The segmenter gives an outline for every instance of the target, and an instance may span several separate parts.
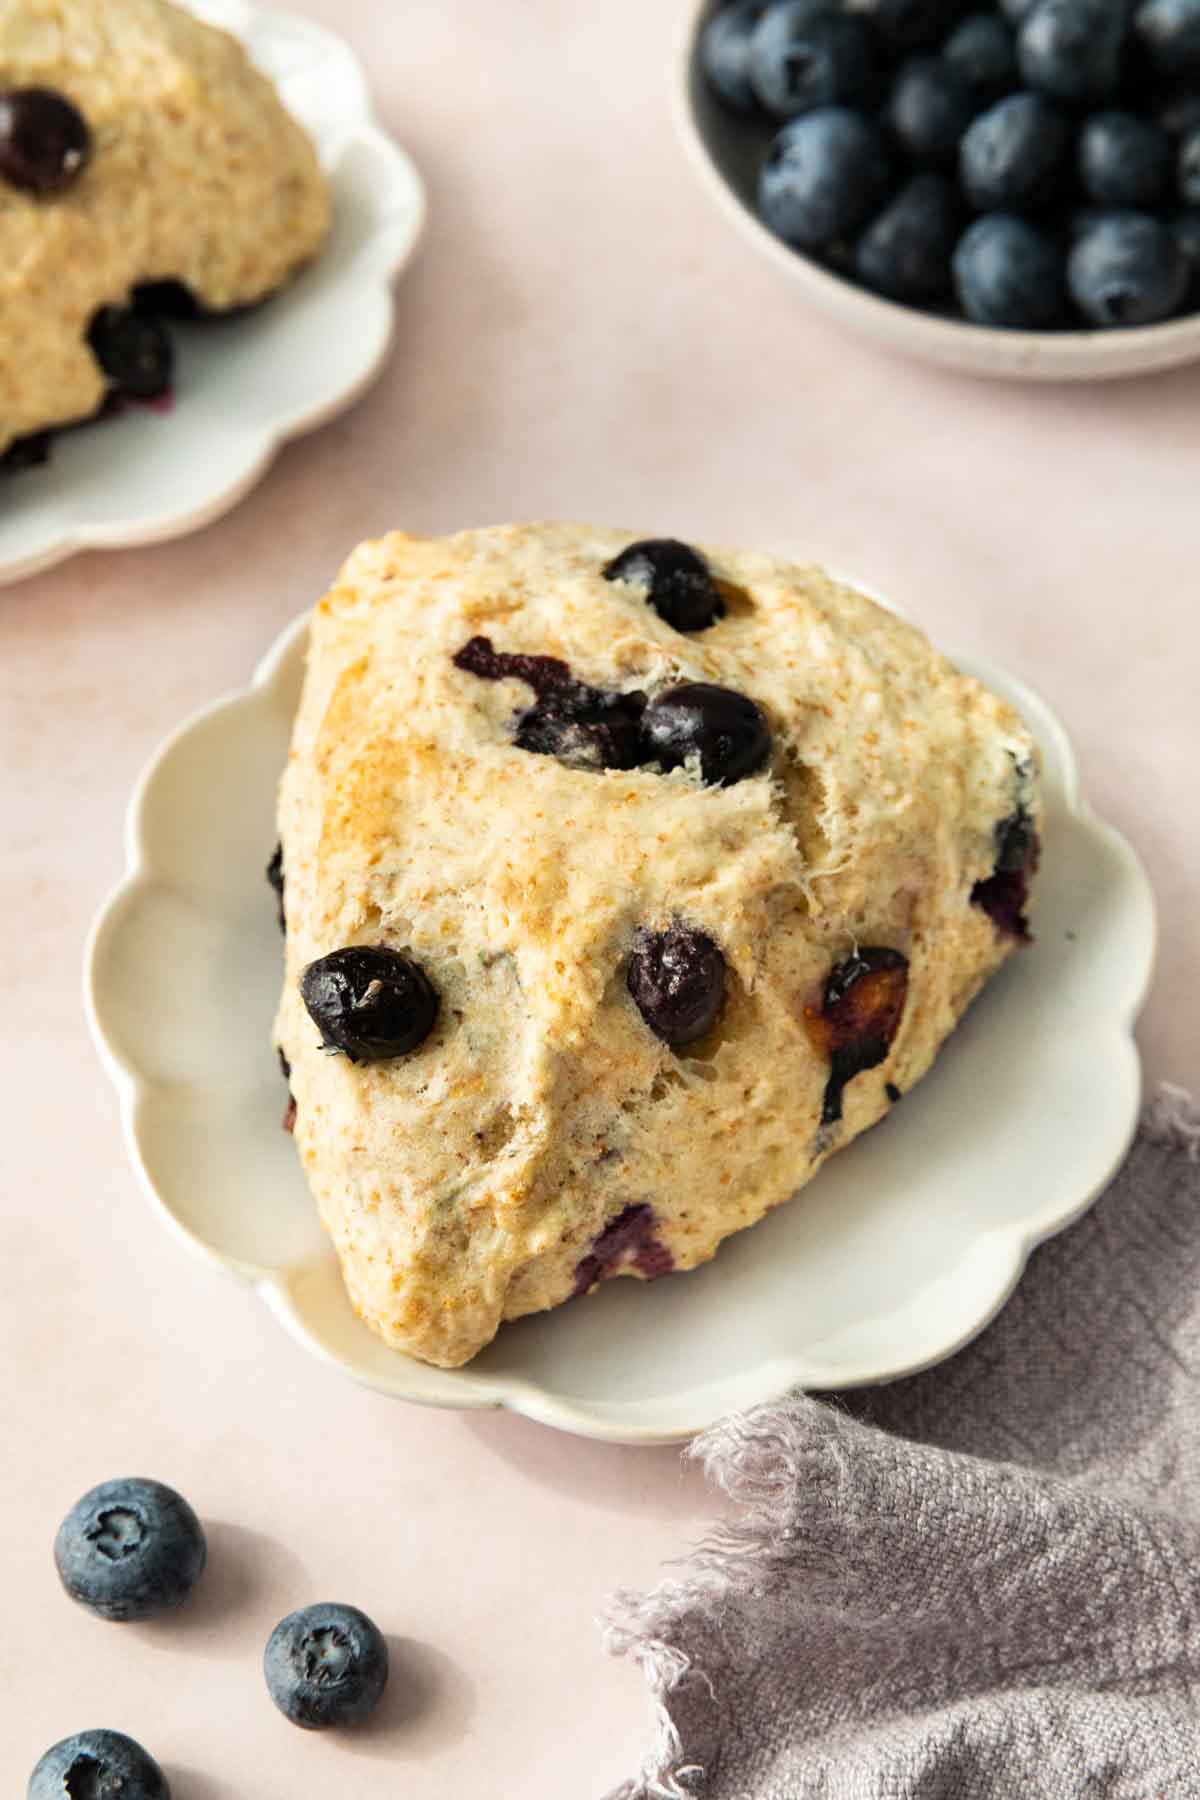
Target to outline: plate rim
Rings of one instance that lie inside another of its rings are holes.
[[[340,388],[286,416],[260,422],[254,434],[256,454],[232,479],[199,502],[135,522],[112,518],[96,524],[68,526],[36,547],[6,555],[0,550],[0,588],[44,572],[80,553],[134,549],[177,539],[199,531],[234,509],[262,481],[286,444],[317,429],[350,408],[375,383],[394,343],[396,318],[394,284],[416,254],[426,234],[429,212],[428,187],[410,154],[382,128],[375,115],[361,58],[346,39],[314,19],[253,0],[219,0],[219,5],[195,8],[208,22],[217,9],[228,15],[222,27],[245,40],[260,22],[269,21],[268,30],[314,43],[330,39],[353,67],[361,93],[361,111],[346,114],[325,170],[332,186],[346,157],[364,145],[379,161],[393,164],[395,190],[406,189],[405,230],[391,234],[384,255],[373,259],[371,281],[384,303],[381,332],[368,361]]]
[[[125,811],[124,870],[99,908],[88,933],[83,960],[83,1003],[91,1037],[118,1094],[123,1138],[140,1189],[169,1231],[191,1254],[251,1285],[291,1336],[319,1360],[373,1390],[415,1404],[462,1411],[510,1410],[541,1424],[590,1439],[628,1445],[658,1445],[689,1440],[718,1416],[703,1398],[714,1384],[694,1391],[691,1408],[680,1399],[668,1407],[672,1422],[614,1417],[608,1404],[588,1406],[553,1395],[526,1375],[476,1376],[453,1397],[411,1391],[404,1371],[423,1367],[396,1351],[387,1377],[352,1366],[309,1329],[292,1296],[293,1280],[308,1267],[271,1267],[242,1260],[214,1248],[181,1222],[157,1188],[138,1143],[138,1111],[146,1084],[107,1038],[99,977],[106,941],[139,891],[154,886],[152,851],[143,831],[145,799],[163,764],[187,737],[225,712],[270,699],[309,627],[311,607],[288,622],[255,666],[249,682],[194,710],[161,741],[140,773]],[[1061,764],[1063,800],[1068,813],[1117,857],[1142,913],[1141,957],[1122,1009],[1109,1021],[1110,1053],[1117,1059],[1124,1106],[1122,1131],[1114,1136],[1102,1170],[1065,1206],[1052,1198],[1037,1214],[973,1235],[971,1246],[991,1239],[996,1273],[987,1307],[962,1330],[900,1364],[838,1379],[837,1389],[876,1385],[920,1372],[948,1358],[986,1329],[1010,1298],[1034,1249],[1078,1220],[1101,1194],[1133,1143],[1142,1108],[1143,1078],[1134,1029],[1152,979],[1157,953],[1157,916],[1152,890],[1140,858],[1123,834],[1096,814],[1082,794],[1077,759],[1065,726],[1035,688],[971,652],[947,650],[947,657],[991,669],[1035,715],[1040,729],[1051,735]],[[829,1384],[811,1381],[804,1356],[790,1355],[759,1365],[756,1404],[796,1388],[830,1392]],[[889,604],[868,583],[850,582],[884,604]]]

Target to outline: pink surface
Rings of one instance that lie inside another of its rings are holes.
[[[677,7],[471,0],[383,9],[367,0],[309,0],[305,9],[350,35],[369,62],[382,115],[422,165],[432,192],[431,236],[400,293],[396,350],[376,390],[346,418],[286,452],[264,484],[226,521],[158,550],[82,558],[0,596],[0,745],[6,831],[0,874],[6,1232],[0,1280],[6,1388],[0,1494],[7,1629],[0,1636],[3,1789],[16,1794],[39,1751],[66,1731],[103,1722],[139,1736],[162,1758],[181,1800],[420,1794],[424,1800],[600,1794],[636,1763],[649,1715],[636,1675],[602,1656],[591,1620],[609,1589],[643,1582],[699,1529],[712,1504],[672,1451],[624,1451],[558,1437],[512,1418],[422,1413],[353,1388],[297,1350],[252,1295],[182,1256],[137,1196],[119,1139],[114,1098],[87,1041],[78,995],[85,927],[121,866],[121,817],[134,778],[159,740],[185,713],[242,680],[282,624],[317,594],[356,539],[394,525],[430,532],[501,519],[573,516],[823,558],[890,592],[944,643],[979,649],[1043,689],[1075,737],[1093,803],[1129,835],[1148,863],[1164,916],[1162,965],[1141,1033],[1149,1075],[1200,1085],[1196,968],[1200,867],[1195,798],[1200,371],[1079,392],[986,386],[893,361],[810,317],[712,209],[674,140],[668,107]],[[96,1623],[60,1596],[49,1552],[58,1517],[97,1479],[147,1473],[180,1486],[210,1526],[212,1568],[189,1611],[168,1624],[119,1628]],[[284,1610],[323,1597],[366,1607],[397,1643],[393,1692],[378,1723],[351,1741],[298,1734],[272,1712],[257,1670],[262,1641]]]

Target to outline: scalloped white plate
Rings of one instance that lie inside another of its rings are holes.
[[[705,1268],[651,1285],[614,1280],[588,1300],[503,1327],[495,1344],[462,1371],[437,1371],[387,1349],[353,1315],[281,1116],[286,1095],[269,1041],[282,964],[274,903],[262,871],[275,839],[274,802],[302,677],[307,618],[298,619],[275,644],[248,688],[188,721],[155,756],[132,801],[127,830],[128,873],[96,921],[87,956],[87,1001],[93,1032],[118,1089],[133,1166],[161,1217],[188,1248],[251,1282],[304,1347],[369,1385],[409,1401],[466,1409],[503,1406],[562,1429],[619,1442],[663,1442],[691,1435],[721,1416],[797,1386],[824,1389],[876,1382],[934,1363],[973,1337],[1004,1303],[1034,1246],[1081,1214],[1122,1159],[1136,1125],[1142,1084],[1131,1030],[1152,970],[1155,930],[1149,885],[1133,850],[1082,803],[1067,737],[1042,700],[975,656],[955,660],[1015,702],[1035,733],[1045,755],[1047,845],[1035,903],[1036,946],[1013,959],[976,1004],[931,1073],[880,1126],[833,1159],[794,1202],[728,1242]]]
[[[238,318],[172,328],[177,352],[173,406],[164,412],[135,407],[96,426],[57,435],[49,465],[5,480],[0,498],[0,584],[10,582],[86,549],[121,548],[169,539],[206,525],[236,504],[261,478],[284,442],[327,421],[352,403],[376,377],[394,332],[391,282],[411,257],[426,216],[423,183],[409,157],[373,123],[363,70],[346,43],[310,20],[236,0],[191,0],[191,10],[241,36],[255,62],[274,79],[285,103],[313,137],[333,186],[334,219],[331,237],[318,261],[263,307]]]

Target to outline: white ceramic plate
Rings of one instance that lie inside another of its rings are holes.
[[[284,101],[315,140],[334,189],[333,233],[320,259],[264,307],[239,318],[172,328],[177,355],[173,406],[166,412],[134,407],[93,427],[58,435],[48,466],[4,480],[0,501],[0,584],[20,578],[83,549],[127,547],[171,538],[207,524],[233,506],[260,479],[283,442],[323,423],[350,404],[376,376],[394,330],[391,282],[412,254],[424,222],[425,202],[421,179],[407,155],[373,124],[363,71],[347,44],[309,20],[235,0],[192,0],[192,10],[242,37],[254,61],[276,81]]]
[[[1200,358],[1200,313],[1148,327],[1108,331],[1073,330],[1053,333],[991,329],[944,319],[880,298],[833,274],[781,242],[759,220],[754,206],[758,167],[772,131],[742,122],[721,108],[709,91],[698,62],[700,30],[725,0],[686,0],[676,93],[677,120],[691,159],[728,219],[791,282],[800,298],[852,329],[912,356],[975,375],[1045,381],[1093,381],[1153,372]]]
[[[283,1323],[312,1352],[372,1386],[407,1400],[450,1407],[506,1407],[562,1429],[621,1442],[662,1442],[690,1435],[724,1414],[800,1385],[823,1389],[875,1382],[938,1361],[974,1335],[1005,1301],[1034,1245],[1077,1217],[1120,1162],[1137,1122],[1141,1074],[1131,1032],[1153,962],[1154,916],[1148,884],[1133,851],[1080,801],[1069,742],[1046,706],[1019,683],[971,656],[956,659],[1019,706],[1046,755],[1047,845],[1033,914],[1038,939],[986,990],[929,1075],[880,1126],[833,1159],[794,1202],[728,1242],[706,1268],[650,1285],[614,1280],[589,1299],[503,1328],[495,1344],[462,1371],[438,1371],[384,1348],[353,1315],[281,1117],[286,1093],[269,1043],[282,962],[273,898],[262,873],[275,839],[274,798],[301,683],[307,619],[299,619],[275,644],[247,689],[185,723],[157,754],[134,795],[128,822],[128,874],[98,919],[88,951],[87,996],[93,1031],[118,1088],[132,1161],[160,1216],[188,1248],[254,1283]]]

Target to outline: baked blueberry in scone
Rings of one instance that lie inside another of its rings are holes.
[[[320,250],[329,226],[330,197],[311,142],[237,40],[166,0],[4,0],[0,14],[0,468],[22,468],[44,458],[46,429],[90,418],[112,397],[152,398],[165,393],[171,379],[171,346],[163,320],[184,310],[224,313],[265,299]]]
[[[428,542],[397,533],[359,547],[314,615],[305,684],[280,797],[275,886],[286,889],[286,972],[275,1037],[290,1070],[295,1140],[358,1313],[394,1347],[445,1367],[465,1363],[509,1320],[585,1293],[607,1276],[688,1270],[783,1201],[920,1079],[975,994],[1021,941],[1042,826],[1036,747],[1011,707],[936,653],[918,630],[814,568],[577,525],[493,528]]]

